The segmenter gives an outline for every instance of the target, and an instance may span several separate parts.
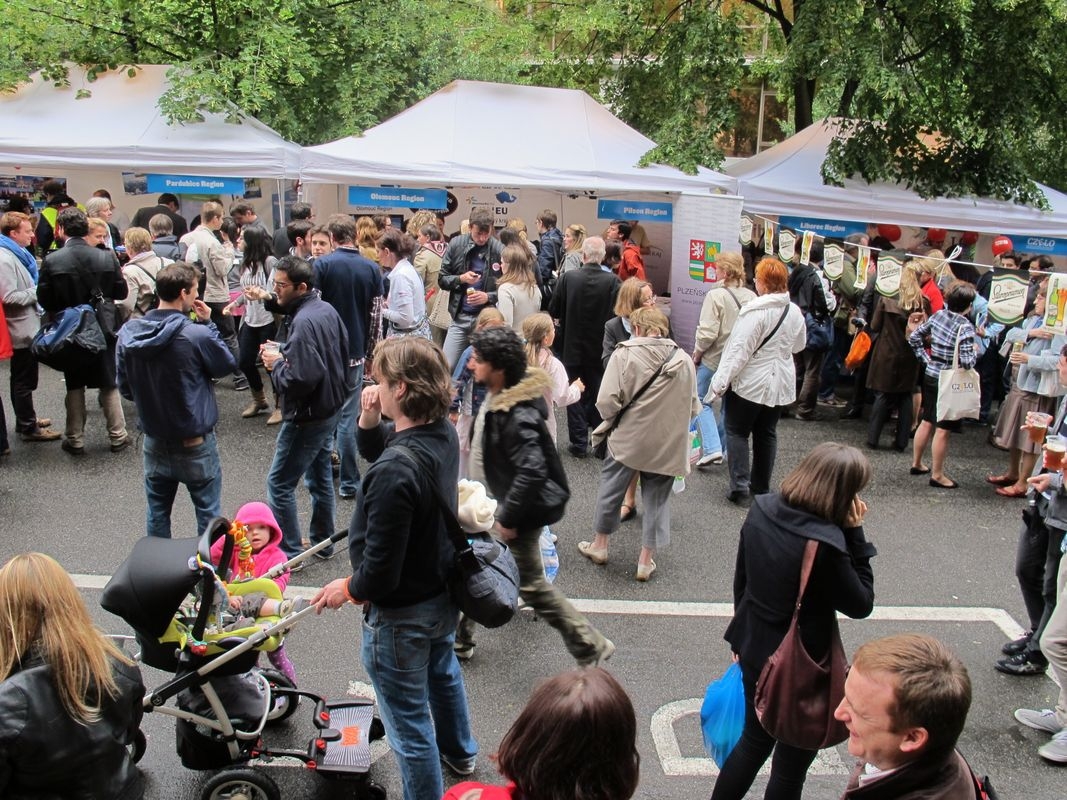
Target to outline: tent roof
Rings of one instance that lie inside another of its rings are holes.
[[[1041,185],[1052,209],[1051,213],[1010,202],[973,197],[924,199],[901,184],[880,182],[869,184],[861,179],[847,179],[842,187],[824,185],[820,171],[838,122],[832,118],[814,124],[762,153],[727,167],[727,173],[737,178],[745,209],[758,213],[838,220],[883,222],[909,226],[972,230],[977,232],[1045,236],[1062,235],[1067,228],[1067,195]]]
[[[702,168],[694,177],[668,166],[637,167],[638,160],[656,144],[621,121],[583,91],[456,80],[429,97],[358,136],[353,136],[305,149],[301,179],[308,182],[349,183],[359,180],[390,183],[441,185],[479,185],[610,191],[734,191],[735,182],[723,174]]]
[[[131,79],[125,70],[107,72],[90,83],[82,67],[70,66],[70,86],[56,87],[38,73],[13,93],[0,96],[0,158],[0,166],[54,170],[77,169],[111,169],[227,177],[296,177],[299,173],[300,149],[254,118],[245,116],[239,123],[227,122],[223,114],[205,114],[205,122],[169,125],[158,108],[158,99],[167,90],[166,65],[143,65]],[[91,98],[77,99],[79,89],[91,91]]]

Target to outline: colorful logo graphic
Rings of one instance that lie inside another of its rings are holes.
[[[717,281],[716,259],[721,250],[721,243],[701,240],[691,240],[689,252],[689,273],[692,280],[705,283],[713,283]]]

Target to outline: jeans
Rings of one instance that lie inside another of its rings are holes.
[[[586,387],[579,400],[566,407],[569,441],[572,447],[582,450],[588,449],[589,429],[595,429],[603,421],[596,407],[596,400],[599,393],[604,371],[601,362],[587,364],[566,364],[565,368],[570,381],[580,378]]]
[[[701,410],[697,417],[697,425],[701,441],[701,451],[703,455],[719,452],[726,455],[726,448],[725,413],[720,413],[718,421],[711,405],[704,402],[704,397],[708,390],[715,371],[701,364],[697,369],[697,393],[702,405]]]
[[[847,327],[839,327],[835,325],[833,331],[833,337],[830,349],[826,353],[821,371],[818,398],[826,400],[834,397],[837,383],[847,355],[851,347],[852,340]]]
[[[187,448],[180,443],[144,435],[143,454],[147,508],[146,532],[148,536],[171,538],[171,512],[179,484],[185,484],[196,511],[197,535],[204,531],[212,518],[221,514],[220,502],[222,483],[221,468],[215,434],[210,431],[199,445]]]
[[[474,329],[476,317],[460,311],[456,316],[447,331],[443,348],[444,354],[449,366],[450,373],[454,373],[456,365],[465,350],[470,343],[470,336]]]
[[[744,399],[730,389],[724,397],[723,405],[730,458],[728,462],[731,492],[751,492],[755,495],[768,492],[776,456],[777,446],[776,426],[781,415],[781,407],[766,406]],[[752,437],[752,456],[750,461],[748,438]]]
[[[351,369],[350,378],[355,388],[341,409],[336,428],[336,449],[340,459],[339,482],[339,491],[342,497],[354,497],[360,486],[360,476],[357,457],[356,428],[361,406],[361,396],[365,362]]]
[[[471,732],[469,711],[462,674],[453,650],[454,635],[458,614],[446,592],[434,598],[404,608],[385,608],[369,604],[362,627],[362,662],[377,695],[378,705],[391,747],[398,761],[406,800],[429,800],[441,797],[444,792],[440,760],[442,753],[453,762],[472,761],[479,750]]]
[[[742,673],[746,706],[745,724],[741,737],[725,763],[715,783],[711,800],[741,800],[745,797],[759,770],[774,751],[770,776],[764,795],[764,800],[800,800],[807,773],[818,752],[804,750],[778,742],[764,730],[755,713],[754,702],[755,687],[760,673],[742,664]]]
[[[38,388],[38,363],[28,348],[14,350],[10,363],[10,393],[16,431],[20,433],[33,433],[37,431],[37,416],[33,401],[33,392]]]
[[[291,558],[303,552],[301,533],[296,504],[295,489],[302,476],[311,495],[311,519],[309,537],[313,544],[326,540],[333,534],[335,506],[330,453],[330,445],[339,414],[335,414],[327,419],[298,424],[285,419],[279,427],[274,457],[267,479],[267,491],[268,501],[282,531],[282,549]]]
[[[276,326],[272,321],[266,325],[255,327],[245,324],[241,328],[238,334],[239,348],[239,358],[238,365],[240,370],[247,379],[251,390],[258,393],[264,389],[263,379],[256,364],[260,345],[273,337]]]

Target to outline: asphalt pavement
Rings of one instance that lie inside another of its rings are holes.
[[[1003,472],[1007,455],[986,444],[987,429],[969,425],[950,441],[948,473],[961,483],[956,491],[939,490],[908,474],[909,457],[887,449],[869,453],[876,477],[863,495],[870,506],[865,530],[880,552],[874,562],[877,609],[870,620],[841,622],[847,652],[867,639],[908,630],[930,633],[947,642],[967,664],[974,686],[974,703],[959,745],[977,771],[990,774],[1002,797],[1064,798],[1064,772],[1035,753],[1046,737],[1013,721],[1016,707],[1046,708],[1054,704],[1058,687],[1047,677],[1011,678],[992,669],[1001,647],[1026,619],[1012,566],[1023,501],[999,498],[983,479],[990,471]],[[729,616],[737,534],[745,512],[728,503],[725,466],[691,474],[684,492],[672,498],[672,546],[656,553],[658,571],[647,585],[634,581],[641,518],[624,524],[612,542],[610,563],[599,568],[578,555],[575,544],[590,536],[599,462],[563,455],[573,490],[566,518],[554,528],[559,537],[560,571],[557,583],[619,647],[608,666],[630,692],[638,715],[641,782],[636,797],[684,800],[709,796],[716,770],[701,746],[697,713],[707,683],[721,674],[730,661],[723,635]],[[110,633],[129,632],[123,622],[98,608],[99,589],[145,530],[140,441],[124,453],[110,454],[102,415],[90,390],[85,457],[70,457],[55,443],[23,444],[12,433],[12,455],[0,461],[0,560],[30,549],[54,555],[77,579],[100,627]],[[532,615],[524,614],[503,629],[480,632],[474,658],[463,666],[478,741],[482,749],[475,780],[499,781],[490,757],[537,681],[573,665],[556,633]],[[299,624],[286,641],[302,687],[333,698],[370,691],[358,657],[359,613],[349,607]],[[223,509],[230,514],[248,500],[262,499],[276,431],[261,417],[246,421],[238,416],[249,394],[233,392],[225,380],[217,389],[223,416],[218,429],[224,478]],[[175,751],[172,719],[152,713],[144,721],[149,746],[142,765],[149,779],[149,800],[197,799],[203,776],[182,768]],[[781,421],[776,482],[817,442],[834,440],[863,445],[863,423],[837,420],[839,409],[820,408],[821,422]],[[823,752],[812,771],[805,798],[839,798],[851,760],[844,745]],[[310,771],[276,763],[266,767],[288,798],[325,797],[334,788]],[[343,552],[329,562],[317,562],[293,577],[292,591],[304,594],[350,570]],[[64,425],[62,376],[42,367],[37,412]],[[402,797],[395,763],[386,745],[375,746],[372,777],[394,798]],[[271,734],[284,746],[303,746],[312,734],[310,709],[304,708]],[[195,535],[191,503],[179,493],[173,529]],[[338,499],[337,528],[346,528],[354,503]],[[10,420],[7,367],[0,366],[0,382]],[[146,667],[145,682],[154,687],[169,677]],[[302,521],[307,523],[307,492],[300,491]],[[135,411],[126,404],[128,425],[135,431]],[[750,796],[762,796],[762,778]]]

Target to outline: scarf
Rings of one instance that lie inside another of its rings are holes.
[[[10,251],[18,258],[32,278],[34,284],[36,285],[38,281],[38,269],[36,260],[32,254],[25,248],[19,245],[12,239],[6,235],[0,234],[0,246]]]

